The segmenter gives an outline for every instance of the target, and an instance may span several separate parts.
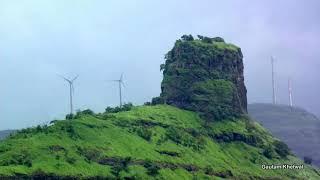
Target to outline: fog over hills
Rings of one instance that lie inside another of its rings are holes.
[[[270,0],[254,1],[250,0],[234,1],[192,1],[188,2],[180,0],[172,1],[168,0],[156,1],[143,0],[137,1],[121,1],[117,0],[99,1],[48,1],[38,0],[18,1],[2,0],[0,4],[0,80],[1,84],[0,99],[5,103],[0,109],[1,130],[22,128],[36,125],[50,120],[63,118],[69,112],[68,99],[68,87],[56,73],[71,78],[78,74],[79,78],[75,84],[74,109],[91,109],[99,113],[109,106],[118,105],[117,85],[105,81],[119,78],[123,71],[126,88],[123,93],[124,101],[140,105],[159,94],[162,76],[159,72],[159,64],[164,63],[164,53],[173,46],[176,38],[186,34],[210,36],[219,36],[240,46],[244,56],[244,74],[249,102],[271,102],[271,72],[270,55],[275,57],[276,84],[278,102],[287,103],[287,83],[288,77],[292,78],[293,93],[295,103],[319,115],[320,102],[317,98],[320,88],[319,80],[320,54],[319,48],[320,24],[319,0],[286,0],[280,1]]]
[[[312,158],[315,165],[320,166],[320,120],[313,114],[301,108],[296,107],[292,108],[288,106],[284,105],[260,104],[252,104],[248,106],[249,114],[266,128],[275,136],[282,140],[291,148],[293,152],[301,158],[305,156],[313,157]]]
[[[4,139],[5,138],[11,134],[11,133],[15,131],[13,130],[2,130],[4,131],[0,131],[0,140]]]

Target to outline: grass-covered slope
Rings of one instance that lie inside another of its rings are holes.
[[[202,125],[203,121],[196,113],[165,105],[157,106],[148,106],[134,107],[131,111],[93,115],[83,115],[73,120],[58,121],[50,127],[40,127],[23,130],[5,140],[0,142],[0,178],[17,177],[27,177],[84,178],[95,178],[99,177],[118,178],[149,179],[153,178],[162,179],[212,179],[216,178],[241,179],[258,178],[265,179],[269,178],[290,179],[302,178],[309,179],[320,179],[320,173],[306,164],[303,170],[263,170],[260,164],[303,164],[300,160],[290,155],[284,145],[273,138],[258,124],[250,121],[245,117],[238,119],[209,123],[205,129]]]
[[[300,108],[295,107],[291,108],[285,105],[259,104],[252,104],[248,106],[249,114],[271,132],[274,136],[279,138],[287,144],[291,148],[294,153],[303,159],[305,157],[310,157],[313,159],[313,163],[319,167],[320,167],[320,120],[316,116],[305,110]]]

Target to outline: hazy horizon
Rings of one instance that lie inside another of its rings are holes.
[[[267,103],[272,101],[271,72],[270,57],[275,56],[277,95],[280,104],[288,104],[287,80],[290,76],[293,81],[293,90],[294,104],[320,116],[318,92],[320,92],[320,77],[317,72],[320,65],[318,48],[320,44],[319,2],[315,0],[305,1],[293,0],[277,1],[273,0],[254,2],[247,0],[239,2],[229,0],[225,1],[164,1],[109,1],[95,0],[91,1],[33,0],[25,1],[5,0],[0,2],[0,80],[2,88],[0,90],[0,130],[28,127],[64,117],[69,112],[68,85],[57,74],[69,77],[80,75],[75,84],[75,109],[84,109],[89,108],[97,112],[103,112],[105,107],[118,105],[118,86],[108,80],[117,79],[123,71],[125,80],[124,101],[140,105],[159,95],[162,76],[159,66],[164,62],[164,54],[172,48],[176,39],[180,38],[183,34],[202,35],[213,37],[219,36],[241,48],[244,55],[245,75],[249,103]]]

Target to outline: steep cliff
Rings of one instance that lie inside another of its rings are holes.
[[[212,38],[198,36],[199,39],[195,39],[190,35],[184,35],[181,39],[177,40],[172,50],[167,53],[165,64],[161,65],[161,70],[163,70],[163,80],[161,86],[162,91],[160,97],[153,101],[161,101],[167,104],[176,106],[185,109],[199,112],[204,117],[208,120],[219,120],[242,114],[247,112],[247,103],[246,88],[244,83],[243,68],[243,56],[240,48],[231,44],[225,43],[223,39],[218,37]]]

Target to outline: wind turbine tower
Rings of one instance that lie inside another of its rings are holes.
[[[275,76],[274,65],[274,61],[275,61],[273,57],[271,57],[272,72],[272,82],[273,96],[273,104],[276,104],[277,102],[276,96],[275,83]]]
[[[288,85],[289,99],[289,106],[292,107],[293,107],[293,103],[292,90],[292,82],[290,78],[288,80]]]
[[[120,104],[120,108],[121,108],[123,103],[122,102],[122,86],[124,86],[123,77],[123,72],[120,77],[120,79],[115,80],[111,80],[117,82],[118,82],[119,88],[119,92]]]
[[[66,77],[59,75],[59,76],[65,80],[69,85],[69,89],[70,103],[70,114],[73,114],[73,99],[74,89],[74,85],[73,85],[75,80],[79,77],[78,75],[72,79],[67,79]]]

